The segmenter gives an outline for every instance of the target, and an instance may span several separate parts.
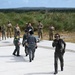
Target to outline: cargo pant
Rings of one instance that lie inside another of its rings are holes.
[[[58,72],[58,58],[60,61],[60,65],[62,71],[63,69],[64,64],[63,57],[62,53],[54,53],[54,66],[55,72]]]
[[[29,58],[30,62],[34,59],[35,49],[35,45],[31,45],[33,44],[29,45],[28,50]]]
[[[7,28],[7,38],[11,37],[10,38],[12,37],[12,29],[11,28]]]
[[[43,37],[43,31],[39,29],[38,32],[38,37],[42,39]]]
[[[19,56],[19,52],[20,48],[19,46],[15,46],[15,50],[14,50],[13,54],[17,53],[17,56]]]
[[[2,40],[5,39],[6,41],[6,32],[4,32],[6,31],[2,32]]]
[[[49,31],[49,40],[53,40],[53,32],[51,31]]]

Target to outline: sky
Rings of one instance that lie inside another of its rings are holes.
[[[25,7],[45,7],[56,8],[60,7],[58,8],[75,8],[75,0],[0,0],[0,9],[7,8],[12,8]]]

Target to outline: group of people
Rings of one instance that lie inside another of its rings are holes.
[[[66,44],[63,40],[64,39],[61,39],[59,34],[57,32],[54,36],[54,31],[55,29],[53,25],[50,25],[49,28],[49,40],[53,40],[52,45],[54,48],[55,46],[54,60],[54,70],[55,70],[54,74],[57,74],[58,72],[58,58],[60,61],[61,71],[63,71],[64,64],[64,60],[63,57],[65,52]],[[33,34],[34,34],[34,29],[30,22],[28,23],[27,24],[27,25],[24,31],[25,33],[23,36],[22,44],[25,49],[25,53],[27,57],[29,54],[29,62],[33,62],[31,61],[34,60],[35,55],[35,51],[37,47],[37,43],[36,39]],[[13,55],[18,56],[20,56],[20,33],[21,31],[19,25],[17,24],[15,28],[14,26],[14,41],[13,42],[15,46],[15,50],[13,51]],[[39,20],[37,27],[38,34],[38,38],[41,38],[42,40],[43,36],[42,33],[43,35],[43,25]],[[7,36],[8,38],[10,33],[10,39],[11,37],[11,29],[12,25],[9,21],[8,25],[7,29],[8,27],[7,32]],[[4,26],[1,30],[3,34],[2,33],[2,37],[5,36],[4,29],[3,30]],[[6,37],[5,38],[6,40]]]
[[[31,61],[34,60],[35,51],[37,47],[37,42],[35,37],[33,36],[34,32],[33,28],[29,26],[32,24],[28,24],[30,25],[25,29],[25,34],[23,36],[22,44],[25,49],[25,53],[27,57],[29,54],[29,62],[33,62]],[[20,44],[19,40],[20,42],[20,38],[17,34],[14,38],[14,42],[13,40],[15,47],[15,51],[14,49],[13,55],[18,56],[20,56],[20,52],[19,54],[20,48]]]
[[[15,37],[18,33],[19,37],[21,32],[19,25],[17,23],[16,26],[13,27],[11,22],[9,20],[7,24],[8,25],[4,25],[0,26],[0,41],[2,36],[2,40],[6,39],[5,40],[7,39],[5,38],[11,38],[13,34],[13,32]]]
[[[52,46],[55,47],[54,58],[54,70],[55,70],[54,74],[57,74],[58,72],[58,60],[59,58],[60,62],[61,71],[63,71],[64,64],[64,60],[63,57],[65,52],[66,44],[63,40],[64,39],[61,39],[59,34],[57,32],[54,37],[55,37],[55,38],[52,43]],[[25,29],[25,34],[23,36],[22,44],[25,49],[25,53],[27,57],[29,54],[29,61],[31,62],[33,59],[34,61],[35,51],[37,47],[37,43],[36,39],[33,34],[33,30],[31,29],[29,29],[29,31]],[[15,49],[13,53],[13,55],[19,56],[21,56],[19,54],[20,44],[19,40],[20,40],[18,36],[14,38],[14,41]],[[16,54],[17,52],[17,55]]]
[[[17,23],[16,26],[13,27],[11,22],[9,20],[7,24],[8,25],[4,25],[0,26],[0,39],[1,41],[1,37],[2,35],[2,40],[5,39],[7,38],[5,37],[9,38],[10,37],[11,38],[13,33],[14,33],[14,37],[18,32],[19,36],[21,32],[19,25]],[[39,39],[43,39],[43,31],[44,25],[40,22],[42,21],[38,21],[37,27],[37,31],[38,37]],[[54,31],[55,29],[53,25],[50,25],[48,31],[49,29],[49,40],[53,40],[54,35]],[[31,22],[30,22],[26,24],[26,27],[30,28],[34,30],[33,26],[32,26]]]
[[[5,39],[6,41],[6,37],[9,38],[10,37],[11,39],[12,33],[12,25],[10,21],[8,21],[7,25],[4,25],[0,26],[0,39],[1,41],[1,37],[2,35],[2,40],[4,40]]]

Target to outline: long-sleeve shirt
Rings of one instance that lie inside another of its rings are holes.
[[[55,40],[53,40],[52,46],[55,47],[55,51],[56,53],[60,53],[65,52],[66,43],[61,39],[57,40],[56,38]],[[64,46],[63,50],[62,48],[62,43]]]

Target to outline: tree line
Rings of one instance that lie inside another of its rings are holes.
[[[70,11],[72,10],[68,11],[66,9],[63,13],[63,11],[49,11],[45,10],[35,11],[22,11],[24,10],[16,11],[18,10],[14,11],[10,11],[10,12],[6,10],[5,11],[5,12],[0,10],[0,26],[4,24],[6,25],[8,21],[11,21],[12,25],[14,26],[18,23],[22,31],[26,25],[27,22],[31,22],[34,28],[36,29],[38,21],[41,21],[43,23],[45,31],[46,30],[48,30],[48,28],[51,24],[52,25],[54,26],[56,30],[61,31],[75,31],[75,11]]]

